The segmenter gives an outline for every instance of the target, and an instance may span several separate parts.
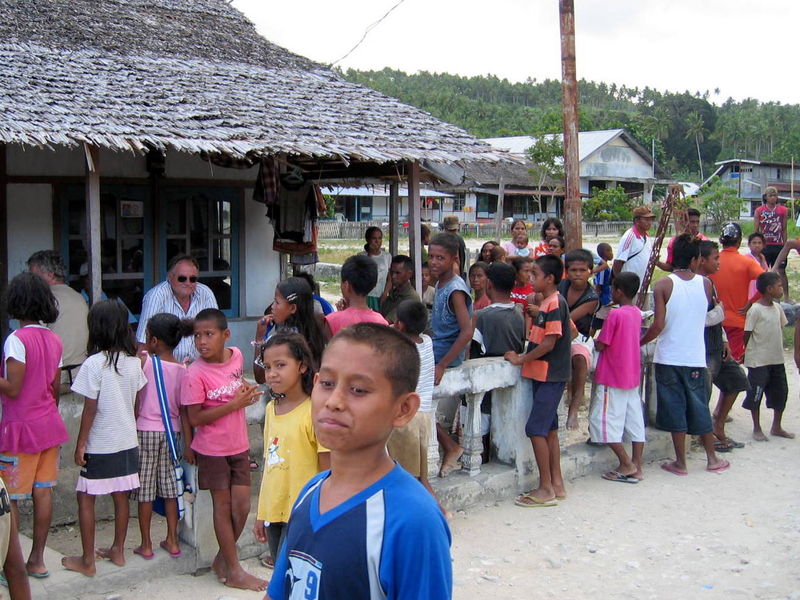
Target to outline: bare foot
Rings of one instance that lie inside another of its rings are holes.
[[[229,571],[225,583],[226,586],[234,588],[257,591],[265,591],[267,586],[267,581],[256,577],[246,572],[240,567],[234,571]]]
[[[448,476],[453,471],[459,468],[458,460],[464,454],[464,448],[460,446],[456,446],[456,448],[446,454],[445,455],[440,469],[439,476],[443,478]]]
[[[96,551],[96,556],[103,559],[109,560],[117,566],[121,567],[125,565],[124,551],[113,547],[108,548],[98,548]]]
[[[764,442],[769,441],[769,438],[760,430],[753,432],[753,439],[757,441]]]
[[[139,556],[146,560],[151,560],[154,556],[152,546],[147,546],[143,544],[134,549],[133,552],[134,554]]]
[[[227,574],[227,567],[224,558],[219,554],[217,554],[214,559],[211,566],[212,571],[215,573],[219,582],[224,583],[226,582]]]
[[[565,488],[562,484],[562,486],[554,486],[554,492],[556,499],[561,500],[566,500],[567,498],[567,493]]]
[[[687,470],[683,467],[678,466],[675,461],[670,461],[672,462],[667,462],[660,465],[662,469],[671,473],[678,476],[684,476],[688,475]]]
[[[49,573],[44,563],[33,563],[29,561],[26,564],[26,570],[29,575],[38,576],[45,576]]]
[[[94,561],[89,562],[85,561],[82,556],[71,556],[67,557],[63,557],[61,560],[62,565],[65,569],[78,572],[88,577],[93,577],[96,573],[96,567]]]
[[[631,474],[635,477],[635,478],[640,480],[640,481],[644,479],[643,470],[644,469],[638,468]]]
[[[166,551],[171,557],[175,558],[179,557],[182,553],[179,545],[177,541],[173,540],[164,540],[159,543],[160,548]]]
[[[578,418],[577,414],[569,414],[567,419],[566,428],[569,430],[578,430]]]
[[[786,438],[791,439],[795,439],[795,434],[788,432],[781,428],[772,428],[770,433],[774,436]]]

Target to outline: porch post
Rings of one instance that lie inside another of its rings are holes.
[[[399,182],[393,182],[390,184],[389,199],[389,211],[390,233],[390,241],[389,246],[390,252],[393,257],[398,254],[399,238]]]
[[[101,296],[102,275],[101,260],[100,188],[99,175],[99,147],[84,142],[86,165],[86,212],[87,234],[86,242],[88,274],[90,285],[90,293],[91,305],[100,300]]]
[[[420,299],[423,294],[422,285],[422,279],[421,226],[419,186],[420,170],[420,166],[418,161],[414,161],[409,163],[408,186],[409,218],[409,234],[410,256],[413,260],[415,271],[415,287]]]
[[[496,229],[496,238],[499,242],[502,236],[502,226],[504,218],[504,180],[501,173],[499,180],[495,219]]]
[[[6,302],[6,290],[8,278],[8,224],[7,201],[7,187],[6,172],[7,168],[6,157],[6,144],[0,144],[0,214],[3,224],[0,228],[0,342],[4,341],[9,332],[8,316]]]

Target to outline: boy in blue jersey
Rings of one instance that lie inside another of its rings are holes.
[[[312,416],[319,442],[331,450],[331,469],[314,477],[300,493],[290,517],[285,543],[280,550],[267,596],[273,600],[371,600],[376,598],[428,600],[449,599],[453,590],[449,528],[433,497],[410,475],[387,456],[386,443],[393,429],[407,424],[418,410],[419,398],[415,391],[419,374],[419,360],[415,344],[399,332],[374,323],[361,323],[342,329],[327,346],[312,394]]]

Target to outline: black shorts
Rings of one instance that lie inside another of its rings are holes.
[[[788,387],[784,364],[775,364],[758,367],[748,368],[748,378],[751,388],[744,400],[743,407],[748,410],[759,409],[762,399],[765,395],[767,408],[779,411],[784,411],[788,395]]]
[[[784,245],[783,244],[779,245],[765,245],[763,249],[763,254],[767,264],[771,267],[773,266],[781,250],[783,249]],[[784,260],[778,267],[782,269],[785,269],[787,265],[787,260]]]
[[[723,394],[729,394],[738,393],[749,389],[748,379],[744,370],[741,365],[731,358],[727,360],[723,361],[721,351],[707,356],[708,397],[710,398],[712,391],[712,384],[718,388]]]

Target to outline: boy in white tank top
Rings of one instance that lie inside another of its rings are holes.
[[[641,340],[642,345],[658,338],[654,359],[656,378],[657,404],[656,427],[671,432],[676,456],[675,461],[663,463],[661,468],[681,477],[687,475],[686,454],[686,434],[700,436],[707,455],[707,471],[718,473],[729,468],[730,464],[716,456],[714,449],[714,436],[712,432],[712,422],[705,390],[706,382],[706,363],[704,338],[705,316],[711,296],[711,282],[694,272],[700,255],[698,241],[685,234],[675,238],[673,253],[673,274],[657,283],[654,290],[655,310],[654,322]]]

